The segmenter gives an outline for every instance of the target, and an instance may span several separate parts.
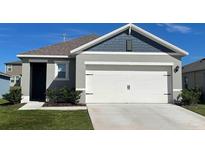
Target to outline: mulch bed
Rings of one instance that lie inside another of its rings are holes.
[[[69,106],[87,106],[84,104],[79,104],[81,103],[76,104],[68,103],[45,103],[44,102],[43,107],[56,107]]]

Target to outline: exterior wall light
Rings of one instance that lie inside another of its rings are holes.
[[[174,70],[175,73],[178,72],[179,68],[179,66],[177,65]]]

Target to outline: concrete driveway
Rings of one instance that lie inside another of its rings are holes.
[[[138,129],[143,130],[176,130],[183,129],[181,130],[188,129],[205,129],[205,117],[190,111],[178,106],[170,104],[88,104],[88,109],[94,128],[98,130],[124,130],[122,129],[129,130],[134,130]]]

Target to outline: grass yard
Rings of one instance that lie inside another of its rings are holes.
[[[3,99],[0,99],[0,105],[3,104],[7,103],[9,102]]]
[[[87,111],[54,111],[38,110],[22,111],[16,110],[24,104],[18,104],[16,105],[0,105],[0,130],[88,130],[93,129],[93,128],[89,115]]]
[[[192,111],[200,114],[204,116],[205,116],[205,105],[203,104],[199,104],[195,106],[185,106],[185,108]]]

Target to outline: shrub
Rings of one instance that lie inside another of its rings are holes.
[[[69,100],[70,102],[75,104],[78,103],[81,96],[82,91],[79,91],[71,90],[69,94]]]
[[[46,91],[46,95],[48,100],[48,102],[50,102],[54,103],[58,101],[58,90],[54,88],[55,89],[49,89]]]
[[[20,103],[22,94],[21,93],[21,88],[17,86],[13,86],[15,87],[11,87],[9,93],[7,93],[3,95],[3,99],[7,100],[8,101],[13,104],[15,104]]]
[[[75,104],[79,102],[80,96],[82,92],[80,91],[75,91],[74,89],[70,90],[69,88],[64,87],[62,88],[48,89],[46,93],[48,101],[48,102],[53,103],[70,103]]]
[[[195,105],[199,103],[200,102],[201,94],[202,96],[202,91],[198,88],[194,88],[190,89],[186,89],[182,90],[181,94],[179,94],[177,99],[180,100],[182,106],[183,105]]]

